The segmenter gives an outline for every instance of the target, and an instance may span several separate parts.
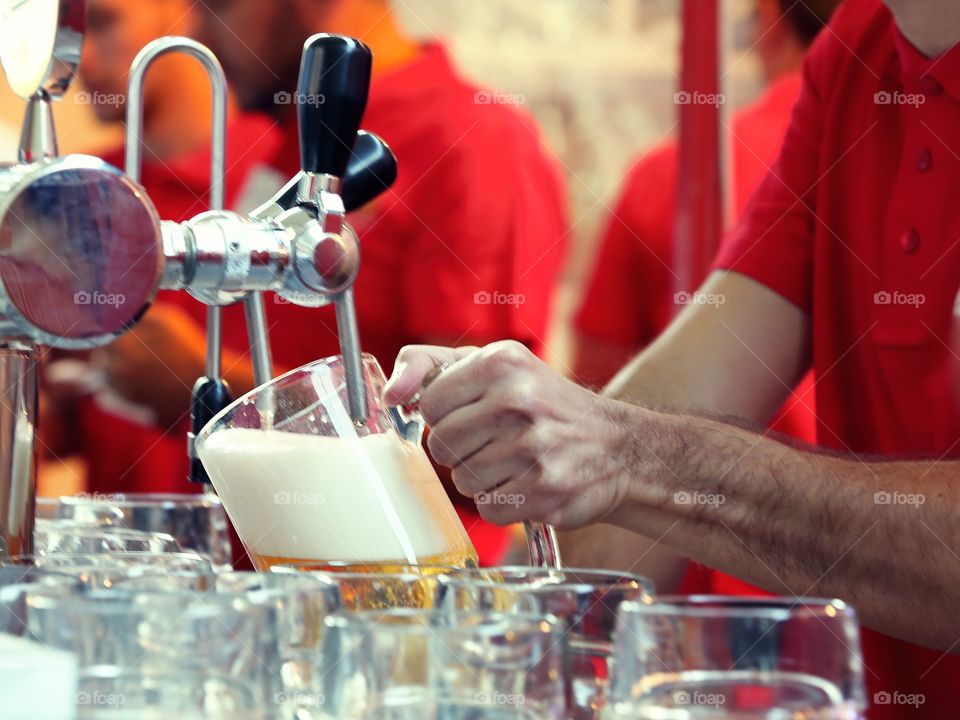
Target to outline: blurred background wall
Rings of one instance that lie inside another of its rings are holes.
[[[557,365],[565,364],[566,322],[585,274],[589,271],[594,243],[614,201],[628,165],[637,154],[675,131],[676,105],[672,102],[678,75],[680,0],[396,0],[395,5],[411,33],[421,37],[442,37],[448,41],[462,70],[490,87],[513,95],[523,108],[536,117],[567,178],[573,227],[569,263],[559,290],[552,356]],[[753,98],[760,84],[756,62],[737,39],[745,36],[751,8],[749,0],[725,0],[723,23],[726,49],[721,64],[727,112]],[[118,142],[120,130],[96,125],[87,106],[78,102],[76,85],[54,111],[63,152],[98,149]],[[0,161],[14,157],[23,104],[3,83],[0,89]]]

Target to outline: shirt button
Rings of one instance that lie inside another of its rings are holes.
[[[920,83],[921,89],[925,95],[934,96],[940,95],[943,89],[941,84],[936,80],[928,75],[921,78]]]
[[[918,154],[916,167],[919,172],[926,172],[932,167],[932,152],[927,148],[922,148]]]
[[[900,240],[901,249],[907,254],[913,254],[917,249],[920,243],[920,239],[919,235],[915,229],[911,228],[903,233]]]

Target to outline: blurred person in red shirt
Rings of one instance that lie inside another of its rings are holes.
[[[388,374],[399,348],[412,342],[484,342],[503,336],[513,337],[539,353],[544,346],[552,294],[568,233],[561,176],[542,145],[534,121],[516,106],[517,97],[487,92],[460,76],[441,43],[416,43],[402,32],[386,0],[303,0],[265,3],[254,0],[218,0],[197,8],[197,38],[211,47],[221,61],[243,112],[262,112],[278,123],[277,137],[233,149],[252,152],[260,161],[247,172],[241,195],[263,201],[300,169],[296,117],[290,94],[296,87],[303,39],[317,31],[360,37],[374,51],[373,81],[362,127],[385,138],[398,158],[399,175],[393,188],[349,217],[359,234],[363,260],[355,288],[361,347],[378,358]],[[172,294],[149,311],[133,332],[98,353],[111,389],[129,402],[148,408],[158,423],[135,448],[120,448],[102,432],[102,452],[92,453],[91,481],[100,491],[186,489],[185,420],[191,383],[204,371],[203,306],[183,294]],[[276,373],[339,352],[333,307],[309,310],[267,296],[266,309]],[[206,166],[200,157],[181,157],[190,190],[160,168],[155,176],[144,169],[144,184],[164,218],[183,219],[204,209],[197,199],[206,187]],[[242,306],[224,308],[224,374],[236,395],[253,387]],[[458,499],[457,508],[484,564],[498,561],[510,545],[511,532],[481,521],[473,504]],[[184,312],[194,321],[184,325]]]
[[[666,328],[679,306],[674,299],[672,257],[677,182],[678,150],[676,140],[669,140],[642,155],[629,169],[624,186],[602,236],[594,265],[575,315],[574,374],[579,381],[596,387],[607,383],[628,360],[653,341]],[[739,217],[752,193],[775,162],[802,84],[801,69],[808,49],[841,0],[824,0],[799,4],[791,0],[755,0],[750,46],[759,59],[766,87],[756,100],[733,114],[729,129],[733,174],[733,210]],[[808,374],[770,423],[773,430],[813,443],[816,437],[813,379]],[[692,565],[681,576],[658,577],[660,592],[681,589],[692,592],[760,592],[735,578]]]
[[[803,71],[803,83],[778,159],[752,196],[699,291],[725,299],[718,305],[689,304],[657,339],[626,366],[600,396],[560,376],[522,347],[509,341],[480,349],[406,348],[384,397],[403,403],[440,360],[451,364],[422,394],[421,407],[432,428],[430,450],[437,461],[452,466],[456,486],[462,493],[499,492],[527,498],[523,505],[484,504],[483,516],[494,522],[547,521],[568,532],[569,563],[639,562],[649,548],[608,531],[626,529],[676,553],[788,596],[838,597],[852,603],[866,627],[861,640],[872,720],[954,720],[960,671],[958,476],[960,472],[960,408],[950,385],[958,360],[951,347],[960,277],[960,215],[952,192],[960,180],[960,3],[949,0],[846,0],[810,50]],[[765,424],[811,365],[816,379],[817,448],[802,447],[742,426]]]

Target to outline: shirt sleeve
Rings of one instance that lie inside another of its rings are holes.
[[[402,272],[406,327],[412,337],[427,339],[434,337],[459,339],[463,342],[483,342],[504,338],[517,339],[536,349],[543,348],[552,292],[556,283],[567,234],[561,185],[534,132],[520,124],[520,119],[502,116],[494,119],[480,118],[476,127],[435,154],[442,156],[423,174],[415,195],[409,200],[411,259]]]
[[[669,300],[672,276],[670,266],[676,166],[676,146],[671,142],[641,158],[630,171],[622,192],[602,234],[594,265],[574,318],[575,327],[584,336],[639,349],[654,339],[670,316]]]
[[[808,313],[811,307],[813,240],[817,220],[815,199],[820,167],[823,108],[819,86],[821,70],[829,60],[822,42],[830,33],[824,32],[811,51],[804,67],[803,84],[778,158],[752,195],[740,220],[724,240],[713,267],[744,274],[765,285]]]

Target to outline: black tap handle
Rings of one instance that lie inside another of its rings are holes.
[[[343,180],[341,193],[346,211],[350,212],[362,206],[387,189],[395,182],[397,174],[397,161],[388,145],[375,134],[361,130],[357,134],[352,151]],[[285,210],[292,208],[297,202],[299,173],[283,189],[276,201],[279,206]]]
[[[397,161],[390,147],[377,135],[364,131],[358,131],[343,181],[341,194],[346,211],[350,212],[361,207],[391,187],[397,176]]]
[[[372,64],[372,54],[368,47],[358,40],[344,36],[321,33],[308,38],[304,45],[298,87],[297,107],[300,145],[301,167],[305,172],[327,174],[340,177],[344,175],[367,102]]]
[[[225,380],[200,377],[194,385],[192,393],[191,406],[191,426],[190,441],[192,445],[193,440],[213,417],[233,402],[233,397]],[[210,483],[207,472],[191,446],[190,451],[190,460],[189,481],[199,483]]]

